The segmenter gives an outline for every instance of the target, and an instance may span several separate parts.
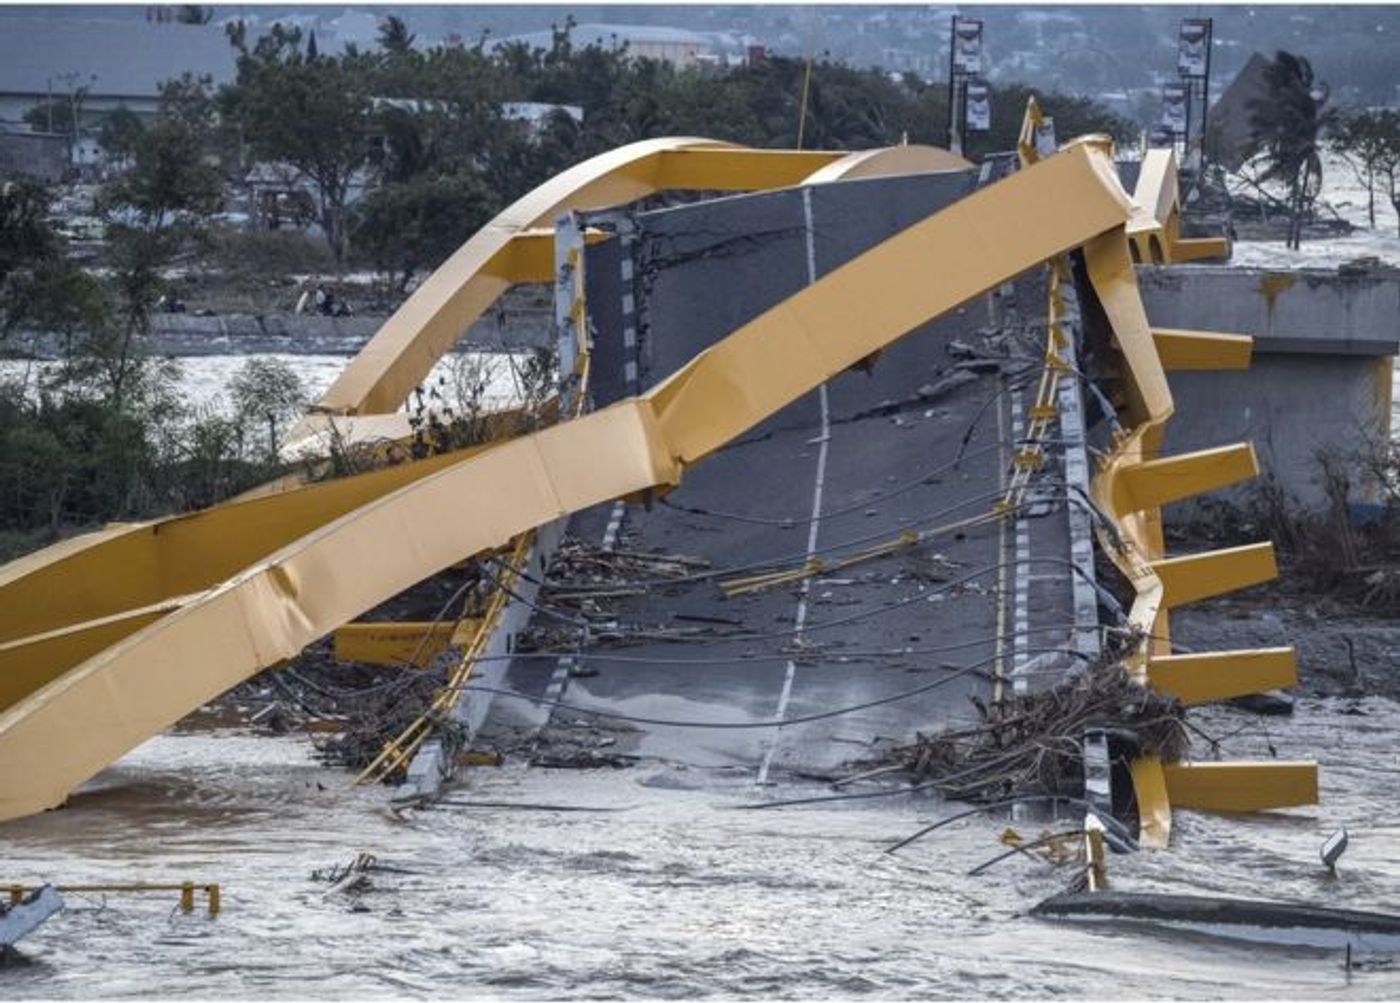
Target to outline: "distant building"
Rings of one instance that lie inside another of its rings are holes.
[[[1252,101],[1267,98],[1268,92],[1266,73],[1272,61],[1256,51],[1209,110],[1208,128],[1205,140],[1209,159],[1230,171],[1238,171],[1248,159],[1252,145]]]
[[[602,23],[577,24],[569,35],[574,48],[595,46],[611,51],[625,49],[630,57],[651,59],[683,67],[696,67],[707,61],[705,57],[714,57],[715,42],[708,34],[667,27]],[[530,48],[551,49],[553,38],[551,31],[539,31],[504,37],[495,42],[493,48],[520,43]]]
[[[63,179],[70,165],[70,155],[66,138],[60,135],[8,130],[0,128],[0,183],[17,178],[24,178],[52,184]]]
[[[231,82],[235,72],[234,54],[222,26],[163,23],[129,20],[84,20],[61,18],[6,18],[0,31],[0,124],[19,124],[27,110],[50,101],[79,117],[79,129],[92,127],[114,109],[123,106],[140,115],[155,114],[159,82],[188,73],[211,76],[216,84]],[[56,132],[72,128],[70,122],[54,122]]]
[[[236,72],[235,52],[226,33],[227,16],[221,23],[190,25],[164,20],[103,19],[56,17],[7,17],[0,24],[0,125],[18,125],[27,110],[52,100],[79,112],[79,129],[95,127],[110,111],[123,106],[139,115],[153,115],[157,108],[160,83],[187,73],[211,77],[215,86],[232,82]],[[348,10],[336,17],[291,14],[269,18],[250,13],[243,17],[253,38],[278,23],[301,28],[304,35],[314,31],[320,52],[339,52],[352,42],[363,50],[375,46],[380,16]],[[71,123],[55,121],[54,131],[71,131]],[[79,103],[76,99],[82,87],[88,90]]]

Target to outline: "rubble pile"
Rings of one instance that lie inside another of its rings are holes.
[[[1174,762],[1184,757],[1189,745],[1182,704],[1174,698],[1148,689],[1131,679],[1117,655],[1111,653],[1056,686],[1023,694],[1011,694],[990,706],[974,698],[981,721],[970,727],[957,727],[918,737],[914,743],[890,749],[884,763],[899,766],[922,782],[931,782],[945,797],[977,803],[993,803],[1021,797],[1059,795],[1080,796],[1084,785],[1082,750],[1086,729],[1105,728],[1136,746],[1136,753]]]

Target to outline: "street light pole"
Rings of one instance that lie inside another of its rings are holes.
[[[948,119],[947,140],[949,150],[955,154],[961,155],[961,138],[958,131],[956,54],[958,17],[954,14],[950,32],[950,47],[948,105]]]
[[[1213,18],[1206,18],[1206,38],[1205,71],[1202,88],[1200,175],[1205,176],[1207,161],[1208,114],[1213,43]]]

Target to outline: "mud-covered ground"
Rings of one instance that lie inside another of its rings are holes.
[[[1400,701],[1400,611],[1385,612],[1338,609],[1324,599],[1281,588],[1258,588],[1242,594],[1172,611],[1173,640],[1179,648],[1204,651],[1291,645],[1298,650],[1300,683],[1295,692],[1299,696],[1353,697],[1378,696]]]

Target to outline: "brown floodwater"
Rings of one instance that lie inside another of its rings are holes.
[[[452,800],[563,804],[610,811],[560,812],[452,805],[399,817],[387,808],[389,791],[351,788],[346,774],[317,765],[306,740],[220,730],[164,735],[144,745],[60,811],[0,826],[0,882],[219,881],[223,915],[180,914],[175,895],[69,897],[69,909],[24,941],[20,958],[0,970],[0,998],[485,996],[515,998],[751,996],[778,997],[988,997],[1393,998],[1400,996],[1400,971],[1389,958],[1358,956],[1349,974],[1337,952],[1256,946],[1166,932],[1058,926],[1026,915],[1031,904],[1066,887],[1069,872],[1016,857],[973,879],[965,871],[999,851],[1004,818],[956,823],[894,857],[882,847],[951,808],[912,796],[757,812],[732,810],[757,799],[825,791],[809,783],[757,789],[750,770],[691,770],[659,761],[619,770],[476,769]],[[1234,756],[1319,757],[1323,767],[1322,807],[1250,818],[1179,814],[1173,849],[1110,859],[1115,888],[1283,898],[1383,911],[1400,902],[1400,827],[1393,814],[1400,776],[1393,702],[1302,701],[1292,721],[1254,719],[1221,709],[1195,716],[1217,736],[1246,725],[1226,746]],[[357,897],[334,892],[310,875],[364,851],[393,867]],[[1316,854],[1323,839],[1340,823],[1351,829],[1351,847],[1335,880],[1324,875]],[[1014,823],[1029,835],[1046,823]]]

